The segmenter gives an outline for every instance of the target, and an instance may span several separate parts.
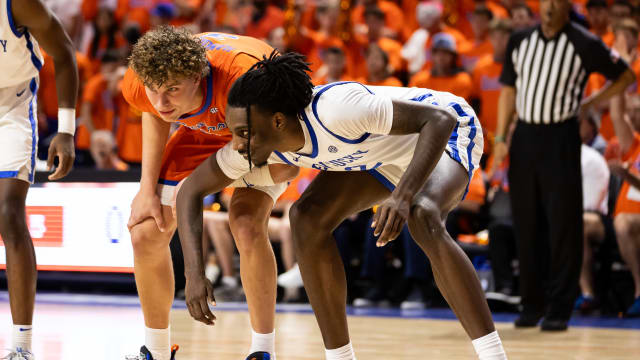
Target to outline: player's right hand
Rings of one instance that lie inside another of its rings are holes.
[[[207,325],[213,325],[216,318],[211,311],[209,307],[209,300],[213,306],[216,306],[213,291],[213,287],[210,281],[205,277],[204,273],[192,276],[186,275],[185,298],[186,304],[190,314],[194,319]]]
[[[130,230],[136,225],[149,218],[153,218],[161,232],[164,232],[166,228],[166,224],[162,212],[162,207],[159,196],[155,192],[151,192],[140,190],[133,200],[131,206],[131,212],[127,227]]]

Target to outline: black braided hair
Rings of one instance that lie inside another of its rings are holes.
[[[247,153],[250,169],[251,163],[250,141],[251,135],[250,105],[254,105],[263,110],[273,113],[280,112],[288,116],[295,116],[302,111],[311,102],[313,87],[309,74],[310,70],[303,55],[294,52],[281,54],[275,50],[268,56],[264,55],[262,60],[253,65],[248,71],[236,80],[228,94],[228,106],[246,108],[249,141]]]

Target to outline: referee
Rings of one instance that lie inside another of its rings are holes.
[[[582,257],[583,236],[580,143],[578,114],[622,91],[635,80],[634,74],[623,61],[597,38],[581,26],[570,21],[571,2],[567,0],[540,0],[541,25],[513,34],[508,43],[506,57],[500,80],[503,85],[498,104],[498,125],[494,151],[495,163],[500,164],[507,154],[504,135],[516,113],[518,118],[510,149],[510,166],[508,176],[520,267],[520,285],[523,309],[515,323],[515,327],[535,327],[543,317],[542,330],[566,330],[577,293]],[[601,73],[610,80],[610,84],[589,98],[582,99],[585,84],[591,72]]]

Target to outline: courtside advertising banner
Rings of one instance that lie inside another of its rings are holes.
[[[130,212],[130,205],[139,188],[139,183],[45,183],[35,185],[30,188],[26,201],[27,223],[35,248],[38,270],[102,272],[133,272],[133,253],[128,230],[126,226]],[[5,249],[0,249],[0,269],[6,268]],[[0,247],[5,246],[0,237]]]

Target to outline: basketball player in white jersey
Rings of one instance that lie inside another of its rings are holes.
[[[73,45],[57,18],[38,0],[0,0],[0,233],[6,250],[8,286],[13,324],[13,341],[7,359],[32,359],[31,345],[32,321],[34,306],[37,274],[34,249],[26,223],[25,202],[27,191],[34,179],[37,139],[37,108],[36,99],[39,71],[43,64],[40,46],[54,58],[59,109],[58,133],[51,142],[48,157],[49,168],[53,167],[54,159],[58,157],[58,167],[48,178],[54,181],[65,176],[72,168],[74,157],[75,106],[78,89],[78,76]]]
[[[368,87],[354,82],[335,83],[314,88],[309,80],[307,66],[298,54],[278,55],[274,53],[238,79],[228,94],[227,123],[233,135],[233,148],[227,146],[203,163],[185,182],[177,196],[178,224],[184,253],[187,278],[186,297],[191,316],[201,321],[213,316],[206,305],[211,286],[204,276],[201,243],[202,221],[202,197],[209,192],[217,191],[249,171],[251,166],[259,167],[269,163],[284,163],[323,170],[292,208],[290,217],[297,258],[308,295],[323,336],[327,359],[355,359],[347,328],[346,307],[346,278],[331,232],[348,216],[382,202],[373,222],[379,247],[396,238],[407,221],[414,239],[430,259],[437,284],[470,338],[480,359],[507,359],[479,282],[468,258],[444,229],[444,219],[466,194],[469,182],[482,154],[483,142],[480,124],[473,110],[463,99],[452,94],[417,88]]]

